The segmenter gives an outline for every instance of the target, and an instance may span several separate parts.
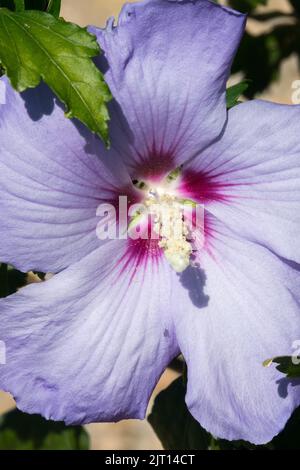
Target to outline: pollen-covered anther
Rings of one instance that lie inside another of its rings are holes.
[[[166,258],[174,270],[179,273],[184,271],[190,265],[190,258],[193,250],[191,243],[188,239],[189,233],[189,229],[184,217],[184,211],[182,203],[174,195],[151,189],[149,192],[149,197],[146,201],[146,205],[153,219],[153,230],[160,237],[159,245],[163,250]]]

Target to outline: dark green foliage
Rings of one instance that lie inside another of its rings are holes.
[[[295,11],[298,16],[300,16],[300,1],[298,0],[289,0],[290,5],[291,4]]]
[[[257,6],[262,5],[266,5],[268,2],[268,0],[229,0],[229,3],[231,7],[239,11],[246,13],[253,11]]]
[[[24,2],[26,10],[35,10],[46,11],[49,1],[50,0],[25,0]],[[17,0],[0,0],[0,7],[3,7],[8,8],[13,11],[15,10],[15,1]]]
[[[48,421],[37,415],[29,415],[15,410],[0,417],[0,450],[87,450],[89,447],[89,439],[85,430],[81,426],[67,427],[62,423],[58,422]]]

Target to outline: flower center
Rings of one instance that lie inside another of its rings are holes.
[[[189,233],[189,228],[184,216],[184,210],[182,202],[174,196],[167,193],[160,194],[156,189],[149,190],[149,196],[145,203],[153,219],[153,228],[155,232],[159,237],[159,246],[163,249],[165,257],[176,272],[183,272],[188,266],[190,261],[190,257],[192,253],[192,245],[188,239]]]
[[[152,185],[142,181],[134,180],[135,185],[144,192],[143,210],[135,214],[132,219],[136,221],[142,217],[146,216],[149,221],[150,218],[151,234],[151,238],[157,239],[159,247],[163,249],[164,255],[171,266],[176,272],[181,273],[189,266],[193,249],[191,238],[191,216],[190,218],[191,210],[196,204],[192,201],[180,198],[176,191],[175,182],[180,173],[176,170],[170,173],[161,185]]]

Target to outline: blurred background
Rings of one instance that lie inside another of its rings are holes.
[[[251,85],[246,93],[248,98],[259,97],[277,102],[292,104],[292,83],[300,78],[299,68],[300,52],[300,0],[229,0],[218,3],[228,4],[244,11],[250,12],[246,33],[233,68],[233,76],[229,82],[236,83],[243,78],[252,79]],[[162,448],[160,443],[149,424],[145,421],[131,420],[114,424],[91,424],[85,428],[90,436],[92,449],[114,449],[118,450],[129,449],[148,449],[153,450]],[[104,26],[108,17],[117,16],[123,3],[123,0],[62,0],[62,16],[66,19],[82,25],[94,24],[100,26]],[[168,370],[161,379],[154,393],[153,398],[163,389],[167,387],[177,376],[176,372]],[[0,414],[14,407],[14,403],[10,396],[0,392]],[[149,406],[151,409],[152,401]]]

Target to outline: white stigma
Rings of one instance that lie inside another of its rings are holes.
[[[188,239],[189,231],[188,226],[184,218],[184,207],[182,202],[174,195],[164,191],[162,188],[151,188],[148,193],[149,196],[145,203],[153,219],[153,228],[156,234],[160,237],[159,246],[163,249],[165,257],[174,270],[179,273],[183,272],[189,265],[192,252],[192,247],[191,243]]]

